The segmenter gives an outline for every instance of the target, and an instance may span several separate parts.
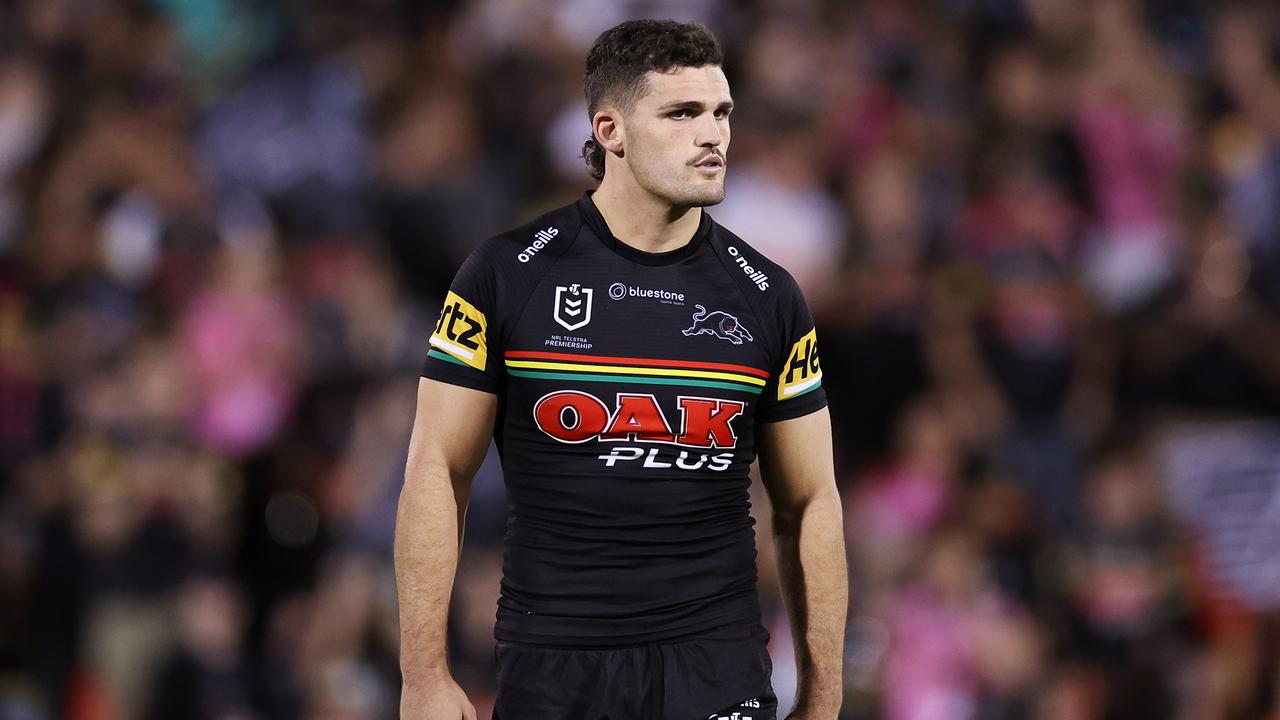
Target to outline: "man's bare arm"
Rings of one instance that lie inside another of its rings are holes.
[[[398,506],[394,556],[401,626],[400,661],[405,687],[402,703],[402,718],[475,718],[475,712],[449,674],[445,639],[449,604],[459,554],[471,482],[486,453],[496,417],[497,396],[421,377],[404,484]]]
[[[790,718],[836,718],[841,704],[843,645],[848,598],[847,574],[840,500],[834,478],[829,410],[825,408],[798,418],[759,425],[757,434],[762,479],[773,509],[773,526],[781,589],[793,633],[798,674],[796,706]]]

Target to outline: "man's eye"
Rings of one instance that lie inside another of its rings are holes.
[[[729,115],[729,111],[725,110],[717,110],[714,116],[718,119],[726,119]]]
[[[673,112],[669,114],[669,117],[673,119],[686,119],[692,117],[692,115],[690,111],[686,109],[682,109]]]

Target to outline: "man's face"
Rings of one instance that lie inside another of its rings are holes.
[[[648,72],[648,91],[623,118],[625,130],[625,157],[638,183],[646,190],[678,207],[711,206],[723,201],[727,151],[730,139],[729,116],[733,105],[725,75],[719,66],[684,67],[670,73]]]

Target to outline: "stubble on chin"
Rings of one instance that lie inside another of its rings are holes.
[[[705,207],[720,204],[725,198],[725,185],[723,172],[715,182],[699,177],[691,178],[681,178],[673,182],[664,183],[656,181],[659,176],[649,173],[637,172],[636,176],[640,185],[648,188],[650,192],[676,207]]]
[[[725,188],[723,180],[713,187],[709,187],[697,188],[693,194],[698,200],[689,204],[692,206],[705,207],[720,204],[725,198]]]
[[[673,198],[675,204],[687,207],[704,207],[716,205],[724,201],[725,195],[725,185],[723,172],[715,182],[699,178],[683,186],[677,194],[679,198]]]
[[[725,182],[723,176],[722,176],[716,190],[713,201],[707,204],[711,205],[715,205],[724,201],[726,194]]]

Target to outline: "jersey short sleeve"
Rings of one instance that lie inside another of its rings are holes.
[[[496,270],[483,243],[466,260],[456,274],[444,302],[432,333],[421,373],[423,377],[493,393],[498,393],[503,377],[501,335],[497,316],[498,288]]]
[[[755,416],[759,422],[775,422],[805,415],[825,407],[827,400],[822,384],[822,370],[819,359],[815,324],[803,296],[794,281],[778,283],[779,296],[773,307],[774,323],[779,332],[769,379]]]

